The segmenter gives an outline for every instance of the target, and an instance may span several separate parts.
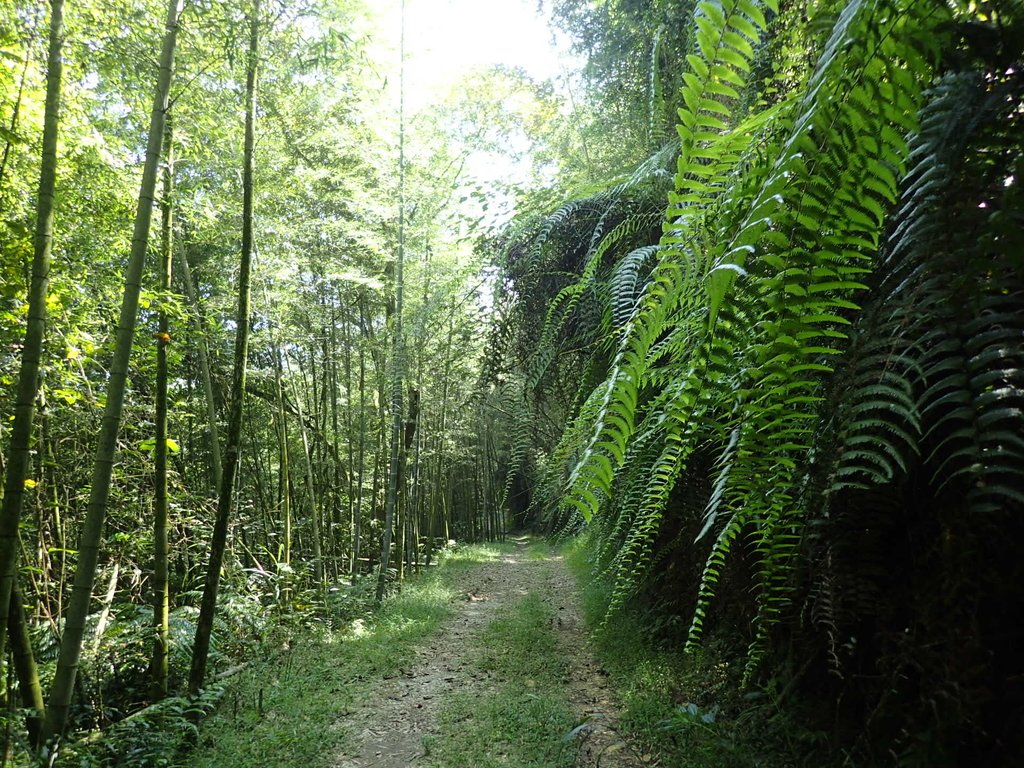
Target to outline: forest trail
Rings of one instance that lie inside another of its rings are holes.
[[[456,615],[416,649],[416,664],[384,679],[374,695],[365,700],[360,708],[337,724],[351,733],[350,744],[359,745],[348,754],[338,754],[333,768],[393,768],[446,765],[433,758],[427,745],[439,737],[439,712],[447,697],[456,693],[475,697],[490,694],[501,681],[496,673],[481,669],[472,662],[483,653],[501,650],[485,647],[484,631],[504,611],[528,595],[539,595],[551,610],[550,624],[565,664],[564,689],[578,726],[563,735],[564,751],[573,753],[566,765],[608,768],[628,768],[643,765],[616,730],[618,718],[604,671],[594,658],[580,612],[577,586],[560,555],[523,537],[515,539],[515,550],[461,573],[457,585],[460,601]],[[492,757],[496,764],[508,764],[498,744]]]

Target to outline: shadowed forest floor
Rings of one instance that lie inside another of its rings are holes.
[[[441,568],[412,582],[375,617],[340,636],[324,636],[311,641],[298,634],[283,647],[278,657],[258,666],[232,687],[218,713],[203,728],[199,748],[188,764],[200,766],[330,766],[334,768],[454,768],[596,766],[611,768],[658,764],[654,757],[634,753],[617,732],[618,716],[605,672],[594,659],[581,617],[577,585],[558,552],[544,544],[520,538],[503,545],[473,548],[450,557]]]

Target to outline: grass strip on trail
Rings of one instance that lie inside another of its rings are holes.
[[[553,625],[555,617],[552,607],[538,594],[532,593],[500,610],[497,618],[481,634],[476,655],[472,662],[480,673],[477,677],[480,688],[452,694],[442,703],[438,736],[426,740],[427,764],[435,768],[489,768],[500,766],[523,768],[557,768],[574,765],[575,747],[567,736],[575,725],[565,690],[567,660],[559,648]]]
[[[292,639],[290,650],[274,652],[274,657],[250,667],[233,679],[217,713],[202,725],[198,749],[185,756],[183,764],[196,768],[311,768],[328,765],[335,754],[348,746],[346,729],[338,722],[373,696],[382,679],[414,663],[414,647],[453,614],[456,595],[454,583],[459,573],[480,563],[499,558],[509,545],[485,545],[463,548],[445,557],[437,569],[411,580],[374,615],[348,632],[302,632]]]

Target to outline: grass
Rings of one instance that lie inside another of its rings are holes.
[[[558,549],[544,539],[532,539],[526,549],[526,555],[528,559],[541,561],[549,559]]]
[[[506,606],[482,634],[473,665],[489,679],[484,690],[461,692],[450,696],[442,703],[438,737],[425,740],[429,764],[435,768],[494,768],[498,766],[515,766],[519,768],[559,768],[573,765],[574,749],[566,737],[576,724],[564,691],[567,661],[559,646],[553,629],[554,611],[538,594],[529,594],[513,604]]]
[[[447,555],[438,567],[410,581],[370,617],[346,623],[343,630],[308,626],[308,621],[275,627],[275,639],[264,642],[265,656],[232,679],[216,713],[202,724],[196,748],[178,763],[199,768],[314,768],[331,765],[338,753],[358,746],[344,727],[345,715],[363,708],[383,679],[413,665],[413,649],[454,613],[462,573],[488,560],[500,559],[516,547],[512,544],[465,547]],[[621,706],[619,728],[648,764],[684,768],[729,768],[794,765],[809,750],[764,694],[757,702],[744,699],[736,677],[741,662],[711,644],[699,657],[653,645],[648,627],[658,617],[633,610],[620,611],[602,625],[610,593],[608,585],[592,577],[585,538],[566,547],[566,561],[580,580],[583,614],[595,631],[593,647]],[[575,764],[574,718],[565,687],[570,665],[555,630],[556,612],[541,593],[534,592],[500,607],[493,622],[482,630],[463,660],[472,670],[465,689],[446,695],[439,703],[437,734],[424,739],[424,768],[567,768]],[[81,761],[77,765],[166,766],[169,752],[153,739],[146,721],[138,721],[124,736],[125,745],[112,760]],[[547,543],[532,541],[524,550],[529,566],[543,574],[553,550]]]
[[[368,621],[357,621],[347,632],[304,632],[234,678],[218,711],[201,728],[198,747],[183,762],[193,768],[308,768],[330,764],[333,754],[349,745],[349,736],[339,724],[339,718],[358,707],[381,678],[413,663],[413,646],[437,629],[453,611],[455,575],[482,562],[499,558],[510,548],[504,545],[466,547],[448,555],[436,569],[409,582]]]
[[[655,647],[644,627],[650,626],[652,617],[627,608],[605,617],[611,592],[608,584],[592,576],[586,537],[571,542],[565,549],[567,563],[580,582],[583,613],[590,627],[600,627],[593,635],[596,657],[607,671],[621,707],[620,727],[640,752],[657,757],[659,765],[683,768],[748,768],[752,766],[779,766],[791,763],[774,745],[766,746],[758,737],[766,725],[764,711],[744,701],[738,683],[738,663],[711,644],[699,655],[687,655],[678,650]]]

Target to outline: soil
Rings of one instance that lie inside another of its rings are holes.
[[[458,586],[461,598],[456,615],[416,651],[416,664],[390,679],[354,713],[338,724],[351,731],[358,749],[336,757],[335,768],[404,768],[428,765],[423,748],[424,736],[435,734],[438,708],[448,692],[487,686],[486,674],[476,670],[471,662],[481,634],[503,605],[529,593],[540,593],[554,608],[558,638],[569,663],[568,698],[580,722],[585,722],[576,732],[577,754],[575,765],[585,768],[631,768],[644,764],[617,731],[618,713],[604,671],[593,657],[587,632],[581,617],[576,583],[557,554],[540,560],[526,555],[529,538],[515,539],[516,551],[460,574]]]

